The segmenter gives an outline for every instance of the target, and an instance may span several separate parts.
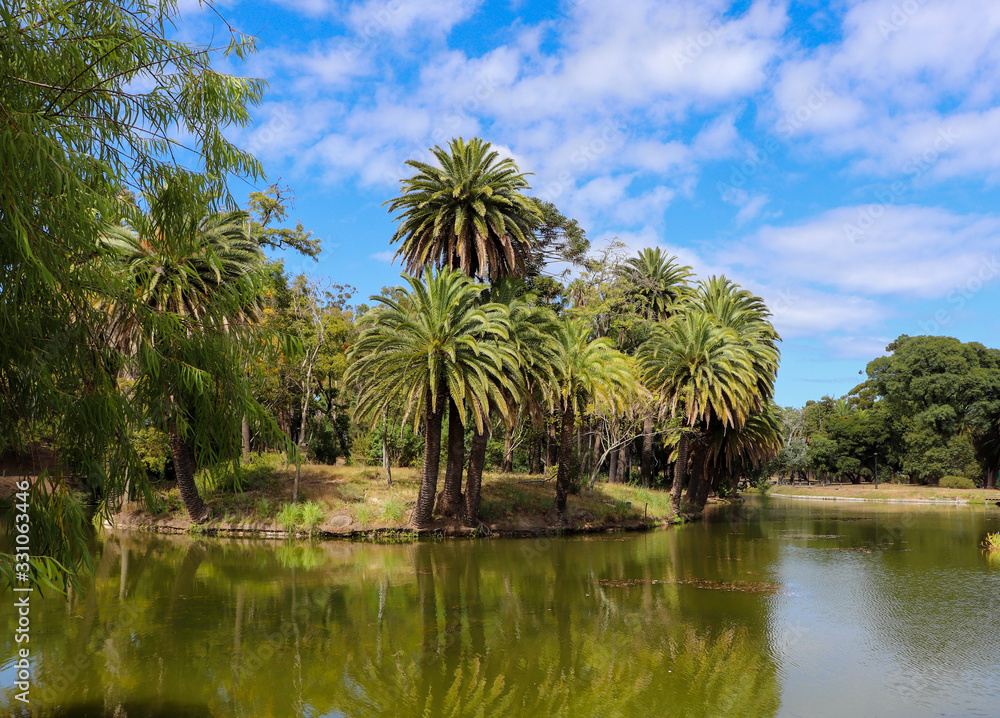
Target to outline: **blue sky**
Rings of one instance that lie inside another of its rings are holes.
[[[844,393],[860,381],[859,371],[898,334],[945,334],[1000,347],[1000,137],[1000,4],[992,0],[864,0],[857,2],[671,0],[529,2],[457,0],[282,0],[221,3],[219,11],[234,27],[259,38],[259,52],[243,65],[224,65],[231,71],[266,79],[270,86],[252,127],[230,133],[263,161],[269,178],[295,189],[294,216],[325,241],[320,263],[288,256],[286,266],[357,286],[361,298],[399,281],[388,242],[395,226],[381,203],[395,195],[408,158],[426,159],[428,148],[458,135],[485,137],[530,173],[533,191],[582,223],[595,247],[615,236],[632,250],[661,245],[703,275],[723,273],[766,298],[784,342],[776,399],[784,406]],[[186,0],[178,33],[194,40],[225,30],[217,16]],[[235,183],[237,197],[252,188]]]

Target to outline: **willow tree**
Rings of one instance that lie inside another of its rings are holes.
[[[247,105],[259,103],[264,83],[219,73],[211,64],[218,50],[242,57],[253,48],[250,40],[235,33],[224,47],[199,46],[169,39],[177,3],[139,0],[124,5],[106,0],[83,3],[48,0],[0,3],[0,186],[0,439],[8,446],[23,447],[44,428],[60,441],[60,461],[51,474],[57,492],[63,485],[58,475],[82,475],[105,506],[122,491],[128,466],[139,466],[126,431],[138,418],[108,368],[119,360],[112,349],[94,340],[100,317],[90,302],[96,293],[126,299],[126,293],[92,261],[104,251],[98,242],[107,218],[117,216],[116,199],[128,191],[139,192],[156,185],[172,164],[175,150],[210,177],[225,177],[229,173],[261,175],[260,163],[225,140],[224,128],[249,122]],[[72,572],[83,534],[47,517],[37,504],[32,520],[37,535],[32,544],[35,555],[60,560]],[[9,560],[0,561],[8,578]]]
[[[511,383],[506,372],[518,363],[511,347],[502,342],[510,336],[504,307],[478,301],[483,288],[460,271],[430,269],[423,280],[403,274],[409,288],[392,297],[372,296],[378,305],[359,319],[360,336],[350,350],[347,380],[359,387],[355,415],[361,419],[375,420],[392,401],[403,398],[406,416],[413,415],[415,428],[423,419],[425,434],[425,451],[417,504],[411,521],[416,528],[426,528],[431,522],[437,487],[443,413],[452,397],[462,424],[471,419],[481,432],[489,418],[491,403],[506,411],[506,402],[498,387]]]

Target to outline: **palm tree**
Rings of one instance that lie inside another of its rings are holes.
[[[388,403],[401,396],[408,414],[414,410],[416,425],[422,413],[425,429],[425,452],[419,495],[412,521],[415,528],[426,528],[431,522],[439,468],[442,418],[449,399],[454,398],[459,420],[464,425],[470,415],[479,431],[488,423],[491,401],[506,412],[506,401],[497,388],[512,385],[506,371],[518,364],[512,348],[500,341],[509,337],[509,326],[503,307],[478,301],[483,288],[460,271],[429,269],[423,281],[409,275],[402,275],[410,287],[396,297],[371,297],[381,305],[359,319],[361,334],[349,353],[348,378],[361,386],[357,396],[356,417],[377,417]]]
[[[558,359],[559,345],[555,338],[560,328],[555,314],[548,306],[536,306],[534,294],[524,292],[524,283],[518,280],[503,280],[491,286],[487,297],[496,304],[505,307],[509,324],[509,336],[506,343],[518,363],[507,372],[512,380],[508,387],[498,387],[506,400],[508,411],[499,412],[506,425],[508,435],[515,430],[515,424],[524,417],[537,423],[542,422],[544,403],[549,394],[545,389],[551,387],[555,379],[554,366]],[[463,521],[469,527],[479,526],[479,501],[482,475],[490,430],[488,424],[481,431],[477,428],[473,435],[467,475]]]
[[[631,287],[630,293],[640,300],[641,313],[646,320],[664,321],[678,311],[682,299],[690,293],[689,281],[693,274],[691,266],[678,264],[678,258],[665,254],[659,247],[641,249],[637,256],[629,258],[619,270],[620,275]],[[640,477],[643,485],[648,486],[652,476],[654,411],[651,407],[644,417],[643,428],[643,437],[640,456]]]
[[[535,201],[521,193],[530,187],[512,159],[501,157],[489,142],[474,137],[467,143],[461,138],[450,140],[447,151],[436,145],[431,151],[439,161],[439,167],[411,160],[406,163],[418,173],[402,182],[403,190],[400,196],[387,202],[391,212],[399,212],[399,226],[391,241],[402,242],[395,256],[402,257],[407,271],[417,277],[429,265],[459,269],[472,277],[493,281],[506,277],[523,277],[532,241],[532,233],[541,220],[541,213]]]
[[[677,311],[678,304],[688,292],[688,280],[693,276],[692,267],[685,265],[680,265],[675,257],[667,255],[658,247],[641,249],[637,256],[627,259],[619,271],[620,275],[630,283],[632,292],[641,299],[642,306],[641,313],[646,319],[662,321],[668,318]]]
[[[720,325],[710,314],[692,308],[655,327],[652,336],[639,348],[638,357],[642,365],[645,383],[652,390],[661,393],[664,410],[670,417],[682,419],[685,426],[679,437],[672,489],[672,501],[675,511],[679,511],[682,485],[686,474],[692,434],[698,434],[714,420],[724,428],[741,426],[751,411],[760,407],[752,358],[735,330]]]
[[[564,317],[558,336],[559,344],[556,391],[560,416],[560,428],[557,479],[555,493],[555,509],[561,516],[565,514],[567,495],[569,491],[572,442],[576,418],[590,401],[601,402],[616,409],[621,408],[623,394],[634,387],[636,381],[625,356],[616,350],[609,338],[590,339],[590,327],[583,320]]]
[[[168,434],[180,495],[193,522],[200,523],[210,514],[194,483],[195,452],[209,456],[227,449],[240,435],[232,420],[242,423],[247,405],[253,405],[239,361],[249,336],[248,323],[256,315],[264,255],[247,231],[247,216],[243,211],[211,212],[208,198],[191,193],[183,184],[165,184],[155,193],[147,196],[148,212],[135,211],[128,223],[108,230],[103,241],[113,251],[112,270],[127,278],[135,295],[130,301],[104,300],[98,305],[108,313],[107,339],[129,358],[136,383],[132,392],[155,406],[150,414],[161,421]]]

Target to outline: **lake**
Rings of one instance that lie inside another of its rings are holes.
[[[32,600],[31,647],[34,658],[32,717],[328,716],[917,716],[1000,715],[1000,563],[977,548],[986,531],[1000,531],[1000,508],[839,503],[752,497],[744,505],[719,509],[704,520],[675,529],[559,538],[455,540],[394,544],[247,541],[110,532],[95,547],[96,576],[68,602],[59,597]],[[13,687],[14,613],[9,596],[1,608],[0,705],[21,716]]]

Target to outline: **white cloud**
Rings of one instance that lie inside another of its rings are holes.
[[[382,262],[391,263],[395,256],[395,250],[386,250],[380,252],[374,253],[368,256],[372,259]]]
[[[417,28],[434,33],[443,33],[448,31],[455,25],[471,16],[479,4],[478,0],[370,0],[366,2],[352,5],[348,13],[348,21],[356,32],[367,37],[385,34],[400,37]]]
[[[940,297],[955,287],[990,271],[1000,245],[1000,217],[991,215],[957,215],[943,209],[912,206],[889,206],[876,204],[834,209],[797,225],[763,228],[753,237],[733,249],[731,256],[736,263],[777,274],[815,286],[826,286],[870,296]]]

